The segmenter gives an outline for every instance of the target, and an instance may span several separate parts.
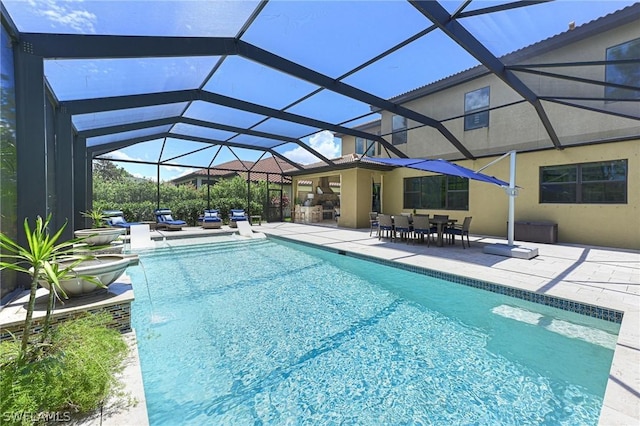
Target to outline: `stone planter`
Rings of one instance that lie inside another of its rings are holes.
[[[108,286],[123,274],[125,270],[132,262],[131,258],[119,255],[98,255],[93,259],[84,261],[72,269],[79,275],[95,276],[104,286]],[[100,290],[103,288],[81,278],[73,278],[60,281],[60,285],[65,292],[70,297],[76,297]],[[44,288],[49,289],[49,283],[43,280],[38,282]],[[69,261],[64,261],[59,264],[71,263]]]
[[[89,245],[95,246],[96,245],[108,245],[122,235],[126,233],[126,229],[122,228],[96,228],[92,229],[83,229],[74,231],[75,238],[80,238],[89,237],[82,241]]]

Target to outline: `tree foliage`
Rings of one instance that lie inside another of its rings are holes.
[[[230,209],[245,209],[250,215],[264,215],[267,198],[267,188],[266,181],[252,182],[250,186],[251,193],[250,202],[247,211],[248,195],[248,186],[246,181],[240,176],[229,179],[223,179],[210,186],[208,203],[207,187],[196,188],[190,184],[177,186],[167,182],[160,183],[158,207],[158,185],[152,180],[136,178],[125,170],[109,161],[101,160],[94,162],[93,210],[121,210],[128,221],[155,221],[154,211],[157,207],[172,209],[174,218],[184,220],[193,227],[206,208],[219,209],[223,218],[227,219]]]

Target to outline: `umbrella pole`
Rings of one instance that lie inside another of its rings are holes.
[[[483,252],[496,255],[519,258],[528,260],[538,256],[538,249],[519,246],[514,246],[515,212],[515,198],[518,194],[518,189],[515,184],[516,174],[516,151],[514,150],[505,154],[484,167],[483,169],[506,157],[508,154],[510,157],[510,174],[509,185],[505,190],[509,198],[508,225],[508,244],[491,244],[487,245],[483,248]]]
[[[508,152],[476,171],[478,173],[498,162],[508,156],[510,157],[510,171],[509,186],[505,190],[505,191],[509,197],[508,218],[508,245],[513,247],[514,243],[515,198],[517,195],[517,190],[515,181],[516,179],[516,151],[513,150]]]
[[[516,171],[516,152],[511,150],[510,155],[510,175],[508,192],[509,198],[508,226],[508,245],[513,247],[514,243],[514,228],[515,206],[516,189],[515,185]]]

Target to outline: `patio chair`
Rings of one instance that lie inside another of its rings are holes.
[[[465,234],[467,238],[467,246],[470,247],[469,234],[469,230],[472,217],[465,217],[462,225],[452,225],[447,228],[447,233],[451,238],[451,243],[454,244],[455,242],[455,235],[460,235],[463,248],[465,248],[464,241]]]
[[[156,217],[156,223],[157,221],[156,229],[160,229],[163,228],[169,230],[181,230],[184,225],[185,227],[186,222],[182,220],[177,220],[173,219],[171,209],[155,209],[154,213]]]
[[[372,236],[372,233],[375,228],[377,232],[379,223],[378,222],[378,212],[369,212],[370,230],[370,236]]]
[[[418,234],[424,242],[425,237],[426,235],[427,245],[430,246],[430,240],[432,239],[432,235],[437,232],[437,227],[430,224],[429,219],[429,215],[413,215],[413,230],[417,238]]]
[[[222,225],[222,220],[220,217],[219,210],[213,209],[204,210],[204,215],[199,220],[201,223],[202,228],[207,229],[220,229]]]
[[[395,235],[392,217],[390,215],[380,214],[378,217],[379,226],[378,224],[378,236],[379,240],[382,238],[384,233],[386,232],[388,238],[391,238],[392,242],[394,241]]]
[[[140,225],[136,222],[127,222],[124,217],[123,211],[113,210],[102,211],[105,220],[107,224],[111,227],[116,227],[128,229],[133,225]]]
[[[232,209],[230,210],[229,221],[229,226],[233,228],[237,228],[237,222],[240,221],[247,221],[248,219],[247,214],[246,214],[244,209]]]
[[[399,232],[401,239],[407,238],[407,243],[411,235],[411,230],[412,232],[411,226],[409,222],[409,216],[405,215],[395,215],[394,220],[394,225],[396,236]]]

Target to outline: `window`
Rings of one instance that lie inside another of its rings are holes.
[[[640,76],[637,63],[628,63],[626,64],[608,64],[605,68],[605,79],[607,83],[613,83],[627,86],[636,87],[640,86]],[[606,49],[606,61],[614,61],[636,59],[640,58],[640,38]],[[631,89],[627,89],[616,87],[605,86],[605,98],[610,99],[622,98],[623,99],[640,99],[640,91]]]
[[[355,142],[355,154],[365,154],[371,156],[375,155],[375,151],[374,142],[370,140],[362,138],[356,137]]]
[[[395,145],[403,144],[407,143],[407,122],[406,118],[402,116],[394,115],[392,118],[392,144]]]
[[[470,130],[489,126],[489,99],[490,91],[489,87],[485,87],[465,94],[464,107],[465,116],[464,121],[464,130]]]
[[[616,203],[627,204],[627,160],[614,160],[612,161],[554,166],[540,168],[540,203],[586,203],[599,204]]]
[[[459,210],[468,210],[468,179],[452,176],[441,175],[409,178],[404,178],[404,209],[436,209]]]

